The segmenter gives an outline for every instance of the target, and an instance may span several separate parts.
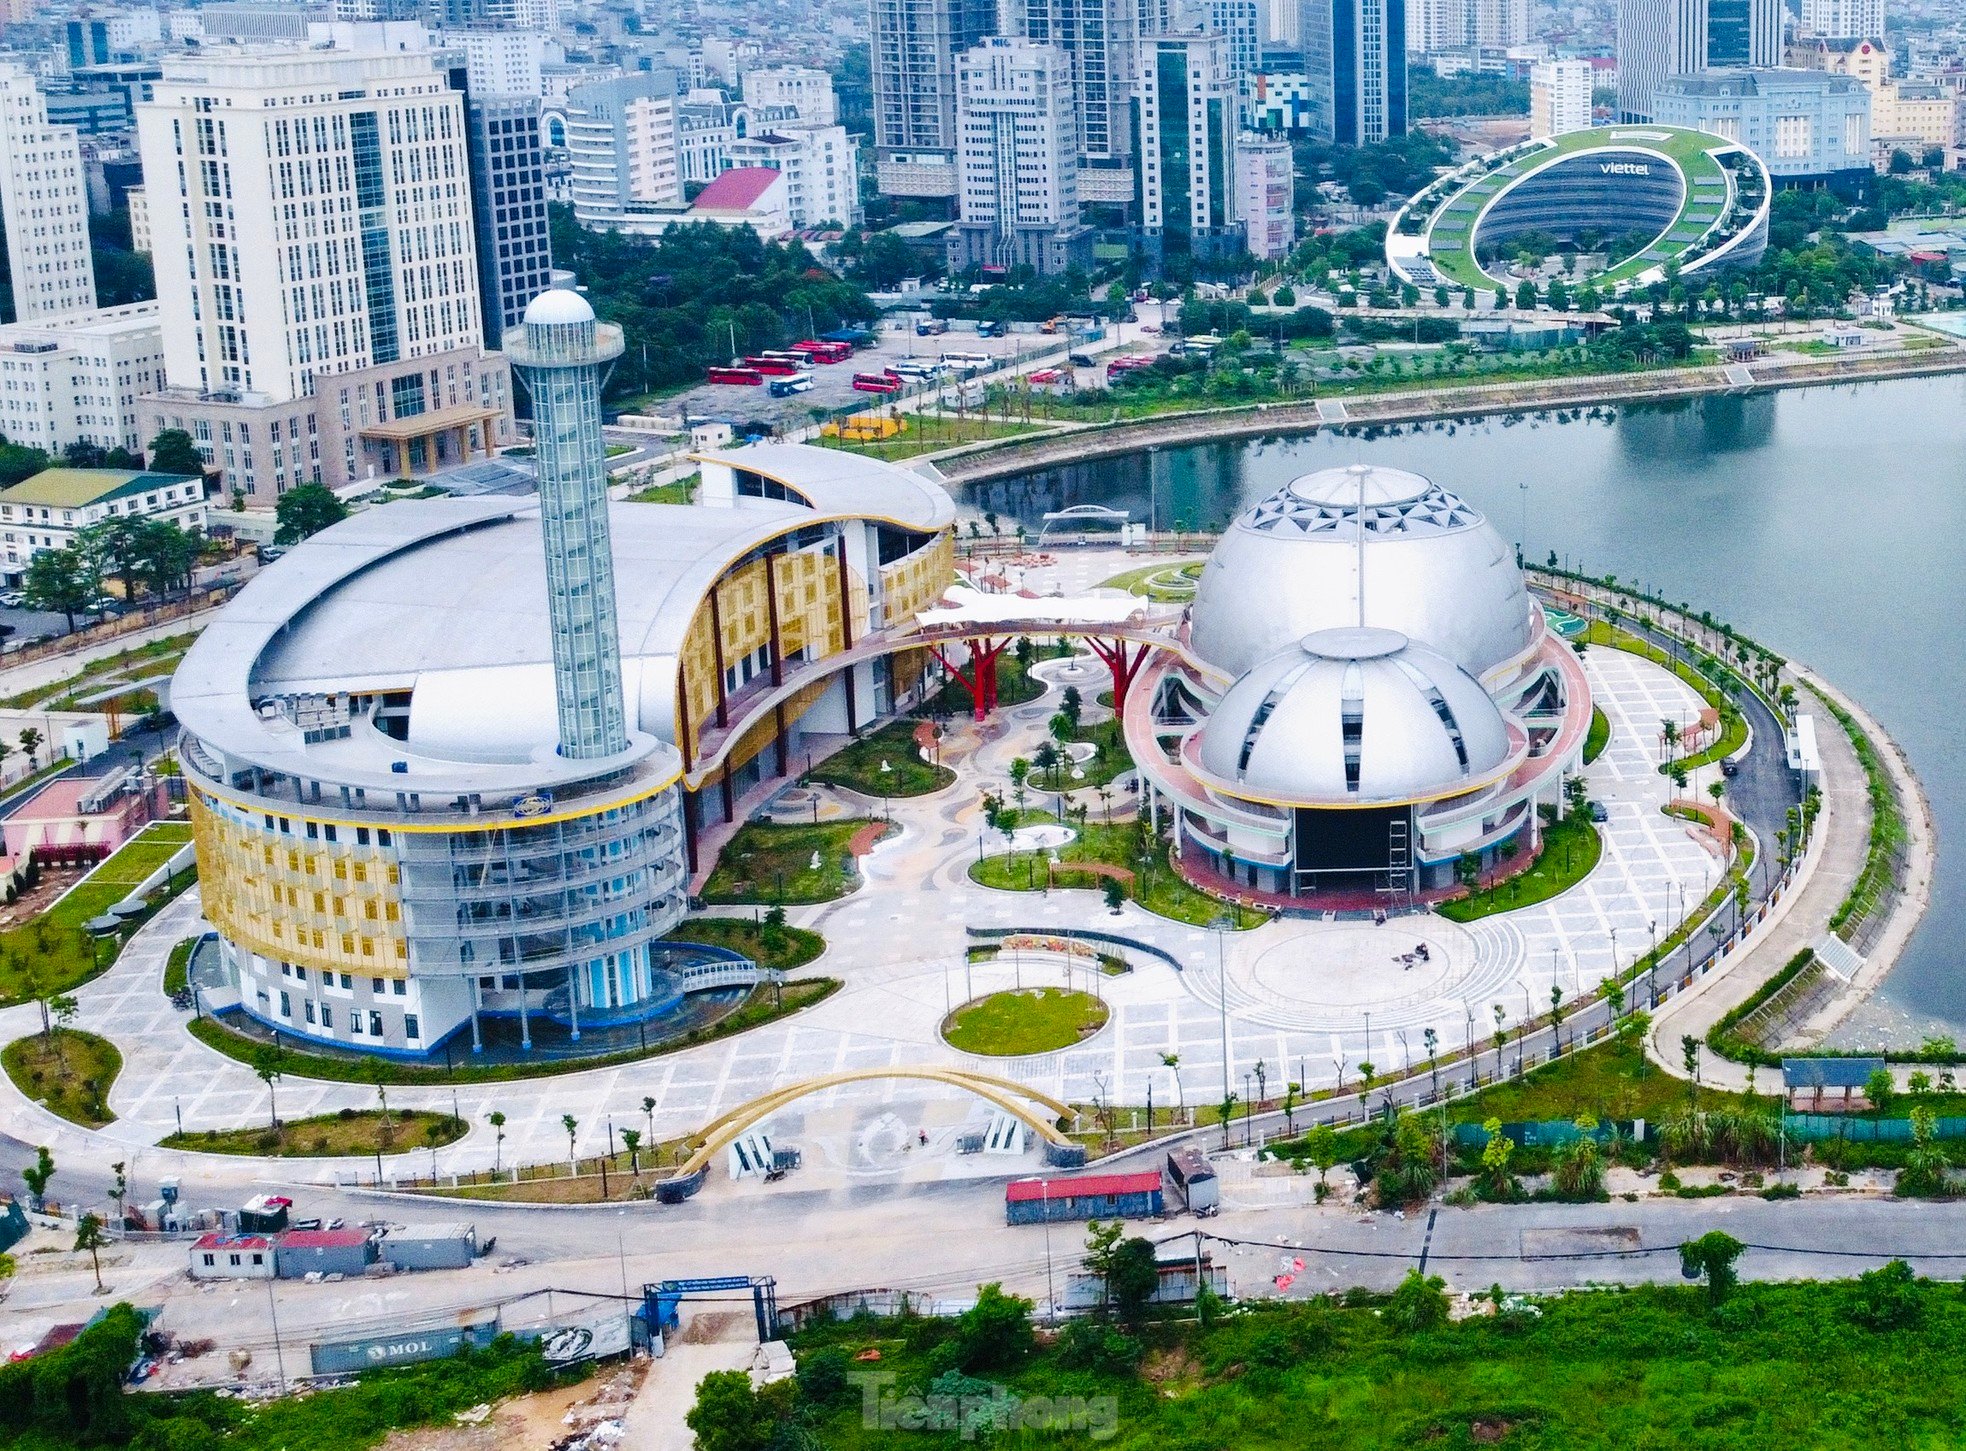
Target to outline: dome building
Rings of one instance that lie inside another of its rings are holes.
[[[1592,710],[1575,653],[1548,631],[1506,543],[1480,513],[1435,482],[1405,471],[1360,465],[1316,472],[1288,483],[1234,520],[1201,574],[1182,657],[1165,656],[1130,705],[1128,728],[1157,814],[1163,803],[1175,813],[1176,845],[1186,871],[1206,884],[1331,901],[1365,892],[1398,898],[1452,886],[1457,861],[1472,854],[1487,869],[1518,847],[1527,863],[1539,836],[1538,804],[1560,807],[1564,776],[1578,768]]]

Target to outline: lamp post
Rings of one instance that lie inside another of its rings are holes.
[[[1226,975],[1226,940],[1228,920],[1225,914],[1218,914],[1211,924],[1215,930],[1218,950],[1218,996],[1221,1050],[1222,1054],[1222,1101],[1227,1102],[1231,1092],[1231,1076],[1226,1005],[1227,984]],[[1226,1136],[1229,1127],[1225,1123],[1224,1130]]]
[[[1053,1267],[1051,1243],[1049,1231],[1049,1182],[1046,1176],[1030,1176],[1015,1182],[1024,1183],[1036,1183],[1040,1185],[1043,1209],[1042,1218],[1044,1233],[1047,1295],[1046,1302],[1046,1323],[1055,1323],[1056,1311],[1053,1284]]]

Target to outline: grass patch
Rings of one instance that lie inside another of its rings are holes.
[[[744,823],[724,849],[705,886],[702,900],[717,904],[814,904],[845,896],[859,881],[847,848],[853,838],[870,821],[861,818],[843,821],[815,824]]]
[[[191,631],[150,641],[89,662],[75,674],[0,699],[0,707],[19,710],[86,692],[86,688],[105,683],[135,671],[154,673],[177,663],[195,640],[198,632]]]
[[[1105,1025],[1111,1013],[1098,997],[1080,991],[1046,987],[992,993],[959,1007],[942,1023],[942,1035],[953,1048],[970,1053],[994,1056],[1021,1056],[1050,1052],[1075,1045]]]
[[[693,504],[696,491],[700,483],[700,473],[692,473],[674,480],[646,487],[627,496],[629,502],[681,505]]]
[[[1237,908],[1193,887],[1174,870],[1162,843],[1146,843],[1148,854],[1143,862],[1144,823],[1135,821],[1106,824],[1093,822],[1075,824],[1079,837],[1059,851],[1060,862],[1097,863],[1125,868],[1136,873],[1135,890],[1130,894],[1139,906],[1157,915],[1197,926],[1210,926],[1226,913],[1235,917],[1237,928],[1260,926],[1266,919],[1260,914],[1245,916]],[[1050,855],[1048,851],[1004,852],[1002,835],[986,838],[985,845],[999,848],[968,867],[969,878],[981,885],[1012,891],[1039,891],[1045,888]],[[1030,825],[1057,820],[1051,813],[1027,809],[1014,815],[1019,824]],[[1074,879],[1065,885],[1103,890],[1100,882]]]
[[[1494,885],[1438,905],[1435,910],[1450,921],[1465,922],[1549,900],[1583,880],[1597,866],[1603,848],[1597,829],[1585,814],[1575,812],[1543,830],[1543,849],[1532,867]]]
[[[1864,769],[1872,817],[1865,863],[1848,893],[1828,923],[1832,931],[1860,925],[1888,899],[1897,885],[1901,865],[1899,857],[1909,838],[1901,804],[1889,773],[1874,743],[1853,716],[1826,696],[1811,690],[1838,721]]]
[[[64,1119],[89,1128],[99,1128],[115,1120],[106,1100],[123,1063],[119,1052],[110,1042],[91,1033],[59,1028],[47,1036],[37,1034],[16,1040],[0,1052],[0,1064],[13,1084],[28,1098],[39,1103]]]
[[[1031,676],[1023,665],[1007,652],[997,662],[997,703],[1000,708],[1027,703],[1042,696],[1047,688],[1043,682]],[[974,703],[967,689],[957,681],[951,679],[917,711],[921,715],[972,715]],[[1033,655],[1033,664],[1042,657]]]
[[[329,1157],[399,1153],[447,1145],[464,1136],[470,1127],[463,1119],[427,1110],[342,1110],[337,1113],[281,1122],[277,1129],[267,1126],[175,1133],[160,1141],[161,1147],[231,1155],[283,1157]]]
[[[167,997],[189,989],[188,974],[190,959],[199,939],[187,938],[174,945],[167,960],[162,983],[162,990]]]
[[[1600,707],[1594,705],[1583,753],[1584,765],[1592,764],[1603,752],[1609,744],[1611,729],[1608,718]]]
[[[811,780],[850,789],[870,798],[921,796],[943,788],[955,781],[955,771],[923,759],[913,737],[917,722],[910,720],[897,720],[855,740],[808,772]]]
[[[820,933],[790,926],[771,927],[749,918],[705,916],[686,921],[663,940],[717,946],[742,953],[764,968],[785,971],[801,967],[817,959],[825,951],[826,941]]]
[[[1688,1083],[1649,1061],[1640,1047],[1611,1040],[1528,1071],[1522,1078],[1500,1082],[1448,1105],[1450,1122],[1480,1123],[1492,1117],[1506,1122],[1572,1120],[1587,1112],[1604,1122],[1642,1118],[1654,1123],[1685,1111],[1688,1103]],[[1747,1096],[1701,1087],[1699,1103],[1702,1110],[1740,1109],[1748,1104]],[[1493,1050],[1481,1054],[1482,1071],[1491,1071],[1495,1057]],[[1513,1043],[1502,1048],[1503,1064],[1511,1063]]]
[[[1082,723],[1070,731],[1067,740],[1072,743],[1089,743],[1097,747],[1095,756],[1076,766],[1084,774],[1078,779],[1070,774],[1075,765],[1060,748],[1060,763],[1050,770],[1034,770],[1029,780],[1041,791],[1095,791],[1132,768],[1134,763],[1125,741],[1123,723],[1116,715],[1095,723]]]
[[[0,1007],[71,988],[95,976],[115,959],[115,951],[92,941],[82,927],[130,895],[133,889],[191,840],[189,826],[182,823],[155,823],[133,838],[37,918],[0,933]],[[115,949],[148,917],[124,925]],[[189,871],[179,874],[178,890],[190,884],[196,875]],[[153,899],[153,908],[169,900],[169,891],[161,891]]]
[[[522,1081],[635,1063],[733,1035],[789,1015],[825,999],[842,985],[834,978],[811,978],[785,984],[778,990],[761,985],[729,1013],[710,1024],[667,1042],[589,1058],[544,1060],[534,1063],[424,1065],[383,1058],[387,1083],[394,1085],[425,1085]],[[335,1082],[369,1083],[364,1067],[375,1059],[312,1053],[283,1043],[286,1073],[293,1077]],[[250,1064],[262,1041],[243,1036],[209,1016],[195,1018],[184,1026],[193,1037],[236,1061]]]
[[[1185,602],[1192,600],[1204,561],[1176,559],[1162,561],[1123,572],[1102,581],[1098,587],[1122,589],[1155,602]]]
[[[879,459],[893,461],[964,444],[1015,437],[1043,430],[1047,425],[996,419],[947,417],[931,414],[910,414],[905,419],[906,431],[891,439],[865,442],[845,441],[829,436],[813,440],[818,446],[852,452]]]

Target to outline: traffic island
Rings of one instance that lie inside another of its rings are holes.
[[[984,995],[955,1009],[941,1024],[941,1037],[957,1050],[985,1056],[1018,1057],[1052,1052],[1078,1044],[1098,1032],[1109,1020],[1110,1010],[1100,998],[1081,991],[1047,987],[1009,990]]]

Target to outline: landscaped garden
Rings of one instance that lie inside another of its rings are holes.
[[[84,924],[107,913],[191,840],[188,824],[159,822],[145,828],[37,918],[0,932],[0,1007],[50,995],[87,981],[113,962],[120,945],[146,918],[125,922],[117,938],[98,944],[84,929]],[[155,906],[196,879],[189,869],[152,901]]]
[[[699,916],[686,921],[670,933],[665,940],[720,947],[741,953],[764,969],[789,971],[815,961],[826,948],[822,934],[772,920],[772,914],[761,914],[759,918],[711,916]]]
[[[1102,999],[1085,992],[1047,986],[995,992],[958,1007],[942,1024],[942,1037],[960,1051],[989,1056],[1021,1056],[1051,1052],[1074,1045],[1098,1031],[1108,1021],[1109,1011]]]
[[[1122,572],[1103,581],[1098,587],[1122,589],[1156,603],[1185,603],[1194,599],[1205,560],[1180,560],[1149,565]]]
[[[1587,766],[1595,761],[1609,744],[1611,729],[1609,721],[1601,707],[1594,706],[1583,752],[1583,762]]]
[[[1600,835],[1585,811],[1573,810],[1556,822],[1544,826],[1542,851],[1530,868],[1437,906],[1434,910],[1451,921],[1463,922],[1549,900],[1585,879],[1600,861],[1602,846]]]
[[[1748,725],[1740,710],[1716,684],[1692,666],[1618,626],[1594,618],[1584,638],[1593,646],[1600,645],[1633,653],[1672,671],[1678,678],[1698,692],[1707,705],[1718,713],[1721,729],[1717,738],[1699,751],[1661,765],[1661,773],[1691,772],[1732,756],[1748,743]]]
[[[96,1035],[55,1025],[51,1031],[20,1038],[0,1050],[0,1065],[21,1094],[62,1118],[89,1128],[100,1128],[116,1118],[107,1105],[108,1095],[122,1067],[122,1056],[110,1042]]]
[[[1092,809],[1082,806],[1070,824],[1078,834],[1074,840],[1058,850],[1057,879],[1052,881],[1051,850],[1006,851],[1003,829],[1057,822],[1052,814],[1032,809],[1003,808],[998,814],[1000,825],[983,838],[981,859],[968,867],[969,878],[981,885],[1011,891],[1040,891],[1048,886],[1075,886],[1101,890],[1106,874],[1085,869],[1097,867],[1115,868],[1134,877],[1124,894],[1150,913],[1199,926],[1212,926],[1226,918],[1239,917],[1238,927],[1254,927],[1266,920],[1261,914],[1248,914],[1190,885],[1170,864],[1164,842],[1149,842],[1144,824],[1135,820],[1108,824],[1091,821]]]
[[[160,1141],[162,1147],[232,1155],[283,1157],[332,1157],[398,1153],[445,1146],[463,1137],[470,1127],[464,1120],[442,1113],[420,1110],[342,1110],[337,1113],[256,1126],[175,1133]]]
[[[914,738],[918,721],[896,720],[858,738],[807,772],[809,780],[850,789],[869,798],[920,796],[944,788],[955,780],[955,771],[934,761],[924,760]]]
[[[726,845],[702,892],[704,902],[714,904],[804,905],[832,900],[851,892],[859,880],[850,848],[866,827],[877,825],[865,818],[813,824],[746,822]]]
[[[998,658],[996,669],[997,706],[1006,707],[1027,703],[1042,696],[1047,688],[1043,682],[1030,674],[1028,665],[1007,652]],[[971,715],[974,710],[974,702],[967,688],[958,681],[950,679],[917,710],[917,714],[930,716]]]

